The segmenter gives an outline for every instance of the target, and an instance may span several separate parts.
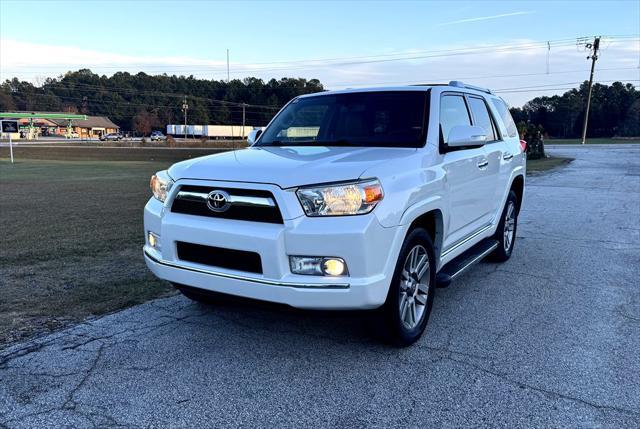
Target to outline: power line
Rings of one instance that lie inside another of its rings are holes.
[[[285,71],[315,69],[324,69],[338,66],[342,67],[346,66],[361,65],[399,61],[404,61],[424,59],[483,54],[489,52],[507,52],[516,49],[519,51],[535,49],[539,49],[540,46],[521,47],[517,49],[514,45],[502,48],[486,49],[468,52],[455,52],[436,54],[406,56],[399,58],[376,59],[322,64],[316,65],[305,65],[293,67],[256,68],[252,69],[241,69],[233,74],[241,74],[262,72],[269,71]],[[190,69],[190,72],[205,71],[207,70]],[[564,44],[564,46],[569,46],[574,44]],[[219,75],[219,73],[213,75]]]
[[[87,100],[89,104],[119,105],[156,108],[162,108],[174,110],[179,110],[181,106],[169,105],[162,105],[150,103],[137,103],[125,101],[101,100]],[[81,102],[83,97],[77,97],[61,96],[53,94],[46,94],[33,93],[25,95],[26,98],[33,97],[56,97],[50,100],[53,101],[57,99],[65,100],[69,102]],[[208,112],[218,112],[239,113],[243,112],[241,107],[222,108],[218,109],[209,107],[205,109]],[[246,109],[246,112],[259,115],[266,114],[266,112]],[[234,109],[236,110],[229,110]]]
[[[302,70],[316,68],[324,68],[340,66],[360,65],[396,61],[402,61],[464,55],[472,55],[490,52],[494,53],[515,50],[519,52],[543,48],[548,49],[552,46],[558,47],[575,45],[575,39],[563,39],[555,41],[531,42],[521,44],[503,45],[492,45],[488,46],[426,51],[416,51],[416,53],[406,53],[384,54],[376,56],[351,57],[355,58],[363,58],[363,60],[355,61],[349,61],[349,57],[345,57],[338,62],[332,62],[326,59],[295,60],[284,63],[289,65],[284,67],[264,68],[239,68],[234,75],[256,72]],[[207,67],[199,69],[171,70],[167,69],[159,71],[186,73],[219,71],[216,75],[222,74],[224,70],[217,66],[188,65],[183,67]],[[608,39],[610,43],[618,43],[624,41],[633,41],[640,40],[637,36],[616,36]],[[136,65],[123,64],[118,66],[94,66],[95,69],[132,67]],[[276,61],[269,63],[257,63],[252,65],[263,64],[267,65],[278,64]],[[158,65],[157,67],[178,67],[172,65],[162,66]],[[385,56],[394,56],[398,58],[385,58]],[[320,62],[320,64],[308,64],[313,62]],[[59,66],[58,68],[66,68],[66,66]],[[303,65],[295,66],[298,62]],[[226,76],[229,80],[229,72]],[[42,66],[46,68],[51,66]]]
[[[73,90],[77,87],[117,94],[124,92],[134,93],[142,95],[163,95],[169,97],[181,98],[182,96],[178,94],[148,90],[142,90],[134,88],[117,87],[111,86],[105,87],[98,85],[79,83],[69,83],[61,81],[57,81],[51,83],[45,84],[44,89],[48,89],[58,87],[63,90]],[[460,80],[479,79],[486,79],[516,77],[526,77],[531,76],[546,75],[546,73],[522,73],[518,74],[479,75],[468,77],[455,77]],[[212,103],[217,103],[240,107],[247,103],[237,102],[233,102],[204,97],[192,96],[190,97],[197,100],[203,100]],[[393,84],[401,84],[424,83],[425,79],[413,81],[402,81],[367,83],[363,83],[357,86]],[[278,106],[247,104],[247,107],[263,108],[273,110],[280,110]],[[605,68],[597,69],[600,71],[615,71],[637,69],[634,67],[618,67],[616,68]],[[548,74],[561,74],[582,72],[582,69],[575,69],[552,72]],[[326,86],[341,86],[346,84],[333,83]],[[447,79],[443,77],[441,78],[432,78],[431,80],[437,81]]]
[[[574,86],[567,86],[565,87],[544,88],[528,89],[518,90],[498,91],[494,91],[495,93],[502,94],[528,93],[538,93],[552,91],[558,91],[562,90],[566,91],[574,89],[578,89]]]
[[[83,88],[89,90],[96,90],[109,93],[130,92],[142,95],[162,95],[170,97],[182,98],[180,94],[146,90],[140,90],[135,88],[113,87],[105,87],[97,85],[78,83],[69,83],[61,81],[48,83],[40,89],[50,89],[53,87],[59,87],[60,89],[73,90],[77,87]],[[192,98],[202,100],[209,102],[241,107],[245,104],[250,107],[272,109],[279,109],[279,107],[271,106],[267,105],[249,104],[238,102],[233,102],[225,100],[220,100],[211,98],[195,96],[189,96]]]
[[[581,84],[585,81],[579,82],[568,82],[551,84],[535,85],[522,87],[502,88],[493,90],[493,92],[502,94],[517,93],[529,93],[576,89],[575,85]],[[181,106],[169,105],[161,105],[150,103],[137,103],[125,101],[101,100],[88,100],[89,104],[119,105],[143,107],[156,108],[164,108],[174,110],[179,110]],[[82,96],[77,97],[61,96],[53,94],[45,94],[34,93],[25,95],[28,97],[56,97],[50,101],[57,99],[79,102],[83,100]],[[243,110],[241,106],[232,106],[219,109],[209,107],[205,110],[210,113],[215,112],[223,112],[240,114]],[[614,80],[601,80],[595,83],[628,82],[640,82],[640,79],[618,79]],[[246,108],[245,113],[262,114],[267,113]]]
[[[451,76],[448,77],[428,78],[417,80],[392,81],[369,83],[362,83],[353,86],[359,87],[372,85],[409,84],[426,84],[427,81],[440,81],[451,80]],[[457,76],[456,79],[460,80],[483,79],[505,78],[516,77],[526,77],[547,75],[547,73],[521,73],[517,74],[508,74],[486,75],[481,75],[461,77]],[[611,71],[632,70],[636,70],[638,67],[616,67],[614,68],[599,68],[598,71]],[[572,70],[566,70],[551,72],[548,75],[558,74],[577,73],[584,72],[584,69],[576,69]],[[350,85],[349,83],[326,83],[327,86],[343,86]]]
[[[318,62],[325,63],[335,61],[348,61],[361,59],[364,60],[389,57],[401,57],[396,60],[404,60],[408,55],[410,60],[416,55],[444,53],[482,53],[485,51],[493,51],[496,49],[513,49],[525,47],[536,47],[538,44],[557,43],[568,46],[575,44],[575,39],[563,39],[554,41],[540,42],[530,42],[519,44],[506,45],[502,44],[488,45],[477,47],[467,47],[436,50],[423,50],[408,52],[400,52],[385,54],[345,57],[314,59],[286,60],[250,63],[251,66],[283,64],[291,65]],[[183,68],[188,69],[192,67],[202,67],[209,71],[217,71],[226,72],[226,65],[218,65],[196,64],[182,65],[176,64],[166,65],[150,63],[122,63],[118,65],[101,65],[95,67],[103,69],[120,69],[124,67],[133,67],[158,68],[163,69],[167,67]],[[25,67],[31,67],[43,69],[65,69],[69,67],[64,65],[57,66],[45,65],[41,66],[35,65],[26,65]],[[15,67],[23,67],[18,65]]]
[[[566,46],[575,43],[575,39],[560,39],[558,40],[507,45],[496,45],[424,51],[415,51],[411,53],[392,53],[366,56],[323,59],[297,60],[304,66],[298,68],[311,68],[309,63],[323,61],[323,63],[312,67],[330,67],[393,61],[401,61],[459,55],[473,55],[487,51],[496,52],[503,52],[518,49],[518,51],[545,48],[549,51],[551,46],[558,47]],[[175,93],[171,93],[110,86],[106,87],[82,83],[75,83],[71,84],[61,80],[45,84],[42,89],[51,90],[51,95],[60,98],[65,97],[56,94],[55,88],[71,91],[78,89],[93,90],[115,95],[124,98],[122,93],[145,94],[154,96],[183,97]],[[189,96],[195,100],[202,100],[213,105],[217,104],[225,108],[216,110],[234,113],[232,109],[243,110],[247,108],[260,109],[275,111],[279,110],[280,106],[251,104],[221,100],[205,97]],[[507,93],[524,92],[545,91],[568,89],[562,86],[572,83],[558,83],[553,84],[499,89],[495,92]],[[485,79],[583,72],[578,70],[550,72],[547,65],[547,73],[529,73],[466,77],[457,79]],[[174,106],[164,106],[148,103],[134,103],[126,101],[91,100],[91,103],[100,103],[123,104],[134,106],[160,107],[172,109]],[[607,40],[614,42],[631,41],[640,40],[636,35],[618,35],[616,36],[607,36]],[[618,70],[635,69],[635,67],[602,69],[598,70]],[[286,67],[279,67],[270,70],[291,70],[296,68]],[[252,110],[245,111],[259,114],[268,113]],[[280,63],[295,64],[297,61],[283,61]],[[278,64],[278,61],[268,63],[255,63],[269,65]],[[269,68],[260,68],[255,71],[269,71]],[[236,73],[246,73],[251,70],[244,69]],[[592,76],[595,66],[595,59],[592,63]],[[227,91],[231,89],[227,87],[217,89]],[[207,108],[212,113],[215,109]],[[229,80],[229,72],[227,68],[227,77]],[[363,59],[365,61],[349,61]],[[330,61],[343,61],[337,63]],[[366,85],[379,85],[379,83]],[[558,88],[545,88],[552,86]],[[280,88],[271,88],[277,90]]]
[[[578,85],[583,83],[586,81],[578,81],[576,82],[569,82],[548,84],[538,85],[534,85],[519,87],[505,88],[501,88],[492,90],[496,92],[501,91],[505,91],[521,89],[535,89],[553,86],[568,85]],[[622,82],[640,82],[640,79],[618,79],[614,80],[601,80],[596,83],[610,83],[619,81]]]

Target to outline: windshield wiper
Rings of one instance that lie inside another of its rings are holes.
[[[274,141],[261,143],[261,145],[268,146],[286,146],[307,145],[315,145],[318,143],[314,140],[300,141],[290,141],[272,140]]]
[[[324,146],[362,146],[362,145],[346,139],[339,139],[335,140],[319,141],[315,142],[319,145]]]
[[[362,146],[362,144],[358,144],[346,139],[339,139],[335,140],[326,140],[322,141],[318,140],[288,141],[275,140],[268,142],[261,143],[261,145],[268,146]]]

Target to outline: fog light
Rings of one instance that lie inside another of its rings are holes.
[[[339,276],[345,274],[345,264],[343,260],[335,258],[328,258],[324,260],[323,266],[323,270],[325,274],[332,276]]]
[[[153,233],[149,231],[147,239],[149,246],[157,250],[160,250],[160,236]]]
[[[290,256],[290,269],[293,274],[325,276],[340,276],[348,274],[346,265],[343,259],[334,257],[321,257],[299,256]]]

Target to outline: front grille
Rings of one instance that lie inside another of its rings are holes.
[[[255,252],[244,251],[197,244],[178,241],[177,248],[178,258],[181,260],[210,266],[260,274],[263,273],[260,255]]]
[[[180,188],[178,193],[172,204],[171,209],[172,212],[199,216],[204,216],[216,218],[233,219],[257,222],[276,223],[283,224],[282,216],[272,193],[264,190],[252,190],[233,188],[222,188],[203,186],[185,185]],[[225,192],[231,196],[239,198],[244,197],[255,198],[264,201],[270,201],[273,205],[265,205],[241,203],[231,204],[229,208],[223,212],[217,212],[210,209],[207,205],[207,195],[214,190],[220,190]]]

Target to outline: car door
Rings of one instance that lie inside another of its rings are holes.
[[[489,105],[491,111],[497,128],[500,132],[503,149],[499,183],[501,187],[498,191],[497,197],[501,204],[504,199],[506,194],[506,190],[511,187],[512,174],[517,165],[527,156],[523,154],[520,143],[520,139],[516,125],[510,113],[508,105],[499,97],[491,97]],[[500,214],[503,208],[501,205],[498,209]]]
[[[442,167],[445,173],[445,189],[447,194],[449,210],[446,219],[444,248],[450,247],[470,236],[486,225],[486,219],[489,205],[487,201],[491,199],[493,190],[486,178],[486,170],[489,164],[484,147],[476,147],[449,149],[447,143],[449,133],[454,126],[465,125],[471,125],[472,121],[467,101],[462,93],[446,93],[442,94],[440,101],[440,116],[441,150],[443,154],[443,160]]]
[[[487,224],[493,221],[496,214],[500,210],[502,195],[505,184],[503,183],[501,171],[503,154],[505,151],[504,143],[487,104],[483,97],[474,95],[468,95],[467,100],[471,112],[474,125],[482,127],[487,135],[487,141],[483,148],[488,163],[482,175],[482,187],[488,191],[487,199],[483,202],[485,212],[481,223]]]

